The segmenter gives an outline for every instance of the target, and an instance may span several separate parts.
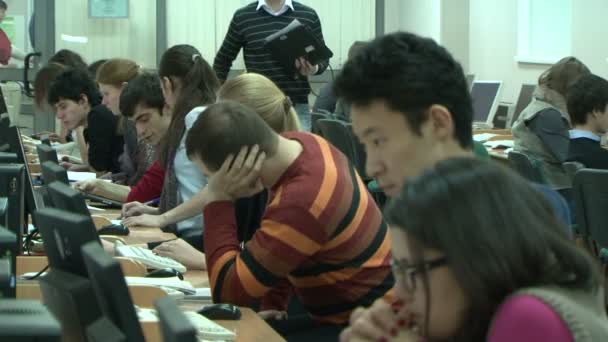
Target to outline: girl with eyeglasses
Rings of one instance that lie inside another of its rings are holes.
[[[362,315],[353,314],[350,327],[341,336],[341,341],[462,341],[519,342],[546,341],[559,342],[608,341],[608,322],[604,305],[603,286],[593,261],[569,239],[546,199],[524,179],[489,162],[466,157],[443,161],[406,185],[385,211],[385,217],[391,226],[393,267],[396,283],[395,288],[398,301],[392,305],[379,301]]]

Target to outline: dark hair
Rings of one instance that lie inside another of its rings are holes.
[[[357,106],[365,106],[376,100],[384,100],[389,108],[402,113],[413,132],[421,135],[421,125],[428,120],[428,108],[435,104],[443,105],[450,111],[455,127],[454,137],[463,148],[472,148],[472,103],[467,84],[461,65],[452,57],[448,51],[431,39],[420,37],[411,33],[397,32],[377,38],[360,49],[344,66],[341,73],[336,77],[334,88],[337,97]]]
[[[93,77],[97,77],[97,72],[100,66],[104,64],[104,63],[108,61],[108,59],[100,59],[90,64],[87,68],[89,72]]]
[[[568,91],[567,102],[567,108],[573,124],[585,124],[589,113],[596,111],[604,112],[608,103],[608,81],[601,77],[591,74],[580,77],[578,81],[571,86]]]
[[[352,59],[355,55],[361,51],[368,43],[369,42],[359,41],[355,41],[350,47],[347,54],[348,60]]]
[[[589,257],[568,238],[566,230],[546,198],[525,180],[512,172],[488,161],[470,158],[455,158],[440,162],[417,178],[408,181],[399,195],[386,207],[385,216],[392,228],[404,230],[408,235],[408,241],[412,251],[412,264],[422,261],[422,248],[432,248],[444,254],[454,275],[470,301],[470,310],[457,340],[468,341],[484,341],[491,318],[506,297],[523,288],[550,285],[572,288],[595,289],[599,284],[599,278]],[[428,295],[428,274],[423,272],[422,279]]]
[[[62,64],[71,68],[76,68],[84,70],[88,70],[88,66],[83,59],[79,54],[71,50],[63,49],[58,51],[49,59],[48,63],[57,63]]]
[[[135,109],[139,104],[150,108],[158,109],[162,117],[164,104],[165,104],[159,80],[158,75],[150,72],[144,72],[129,81],[121,93],[120,98],[120,109],[122,116],[131,117],[134,115]]]
[[[54,105],[62,99],[68,99],[76,102],[80,100],[82,95],[85,95],[91,107],[101,104],[101,96],[95,83],[86,69],[69,69],[61,74],[52,82],[49,90],[48,99],[49,104]]]
[[[197,157],[212,171],[217,171],[229,155],[237,156],[242,147],[258,145],[261,151],[265,152],[267,157],[272,157],[276,152],[278,144],[278,136],[274,131],[255,111],[234,101],[222,101],[208,107],[198,118],[188,133],[186,140],[186,152],[190,158]]]
[[[0,9],[8,10],[6,9],[8,9],[7,4],[5,1],[1,0],[0,1]]]
[[[167,134],[163,140],[159,158],[162,165],[166,165],[167,160],[171,151],[176,148],[181,140],[185,127],[185,116],[194,108],[198,106],[214,103],[216,99],[216,92],[221,85],[213,69],[196,48],[190,45],[175,45],[163,53],[159,67],[159,76],[168,78],[174,87],[176,86],[175,81],[178,80],[181,87],[179,91],[179,95],[172,111],[172,117],[169,129],[170,134]]]
[[[50,85],[55,79],[58,76],[62,73],[67,70],[67,67],[61,64],[57,63],[49,63],[40,69],[36,74],[34,81],[34,101],[37,107],[41,109],[45,109],[45,106],[48,105],[48,93]]]
[[[587,66],[575,57],[564,57],[540,75],[538,82],[539,85],[555,91],[566,98],[567,92],[571,85],[575,83],[580,77],[591,73]]]

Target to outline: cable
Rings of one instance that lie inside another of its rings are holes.
[[[49,267],[49,265],[46,265],[44,268],[34,275],[28,277],[24,276],[22,278],[26,280],[32,280],[36,279],[42,275]]]

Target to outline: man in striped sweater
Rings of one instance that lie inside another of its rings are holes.
[[[295,19],[307,26],[310,30],[320,41],[324,41],[319,17],[313,9],[298,2],[289,0],[259,0],[237,10],[232,19],[226,36],[215,58],[213,67],[219,79],[225,81],[233,62],[243,47],[244,59],[247,71],[261,74],[271,79],[291,100],[299,116],[304,129],[310,131],[310,115],[308,101],[310,87],[307,77],[314,74],[321,74],[328,67],[328,60],[313,66],[303,58],[294,61],[295,74],[285,70],[264,46],[264,41],[266,37],[282,29]]]
[[[335,341],[353,309],[359,305],[366,306],[387,293],[394,283],[390,270],[390,237],[381,213],[349,160],[338,150],[322,138],[308,133],[292,132],[278,135],[253,111],[235,102],[222,102],[209,107],[190,130],[186,142],[187,153],[210,178],[206,189],[211,202],[204,208],[205,226],[205,249],[211,287],[214,301],[250,306],[262,298],[262,309],[285,311],[288,297],[284,296],[286,287],[293,290],[312,319],[307,316],[303,323],[291,317],[285,321],[270,321],[271,325],[289,340],[329,339]],[[242,249],[239,244],[234,213],[234,199],[258,192],[264,188],[270,189],[269,202],[260,227]]]

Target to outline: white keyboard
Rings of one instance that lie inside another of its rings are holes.
[[[133,259],[140,262],[149,268],[155,269],[172,268],[180,272],[186,272],[186,267],[180,263],[172,259],[154,254],[151,250],[144,248],[133,246],[116,244],[115,249],[116,255]]]
[[[192,324],[198,331],[199,342],[212,341],[232,341],[236,340],[236,333],[204,317],[193,311],[183,311],[185,315]],[[138,316],[140,322],[158,322],[159,320],[155,309],[140,308],[136,306],[136,309]]]
[[[225,341],[234,341],[236,338],[236,333],[233,332],[195,312],[191,311],[185,311],[184,313],[190,321],[197,329],[199,333],[199,337],[204,341],[216,341],[220,340]]]

